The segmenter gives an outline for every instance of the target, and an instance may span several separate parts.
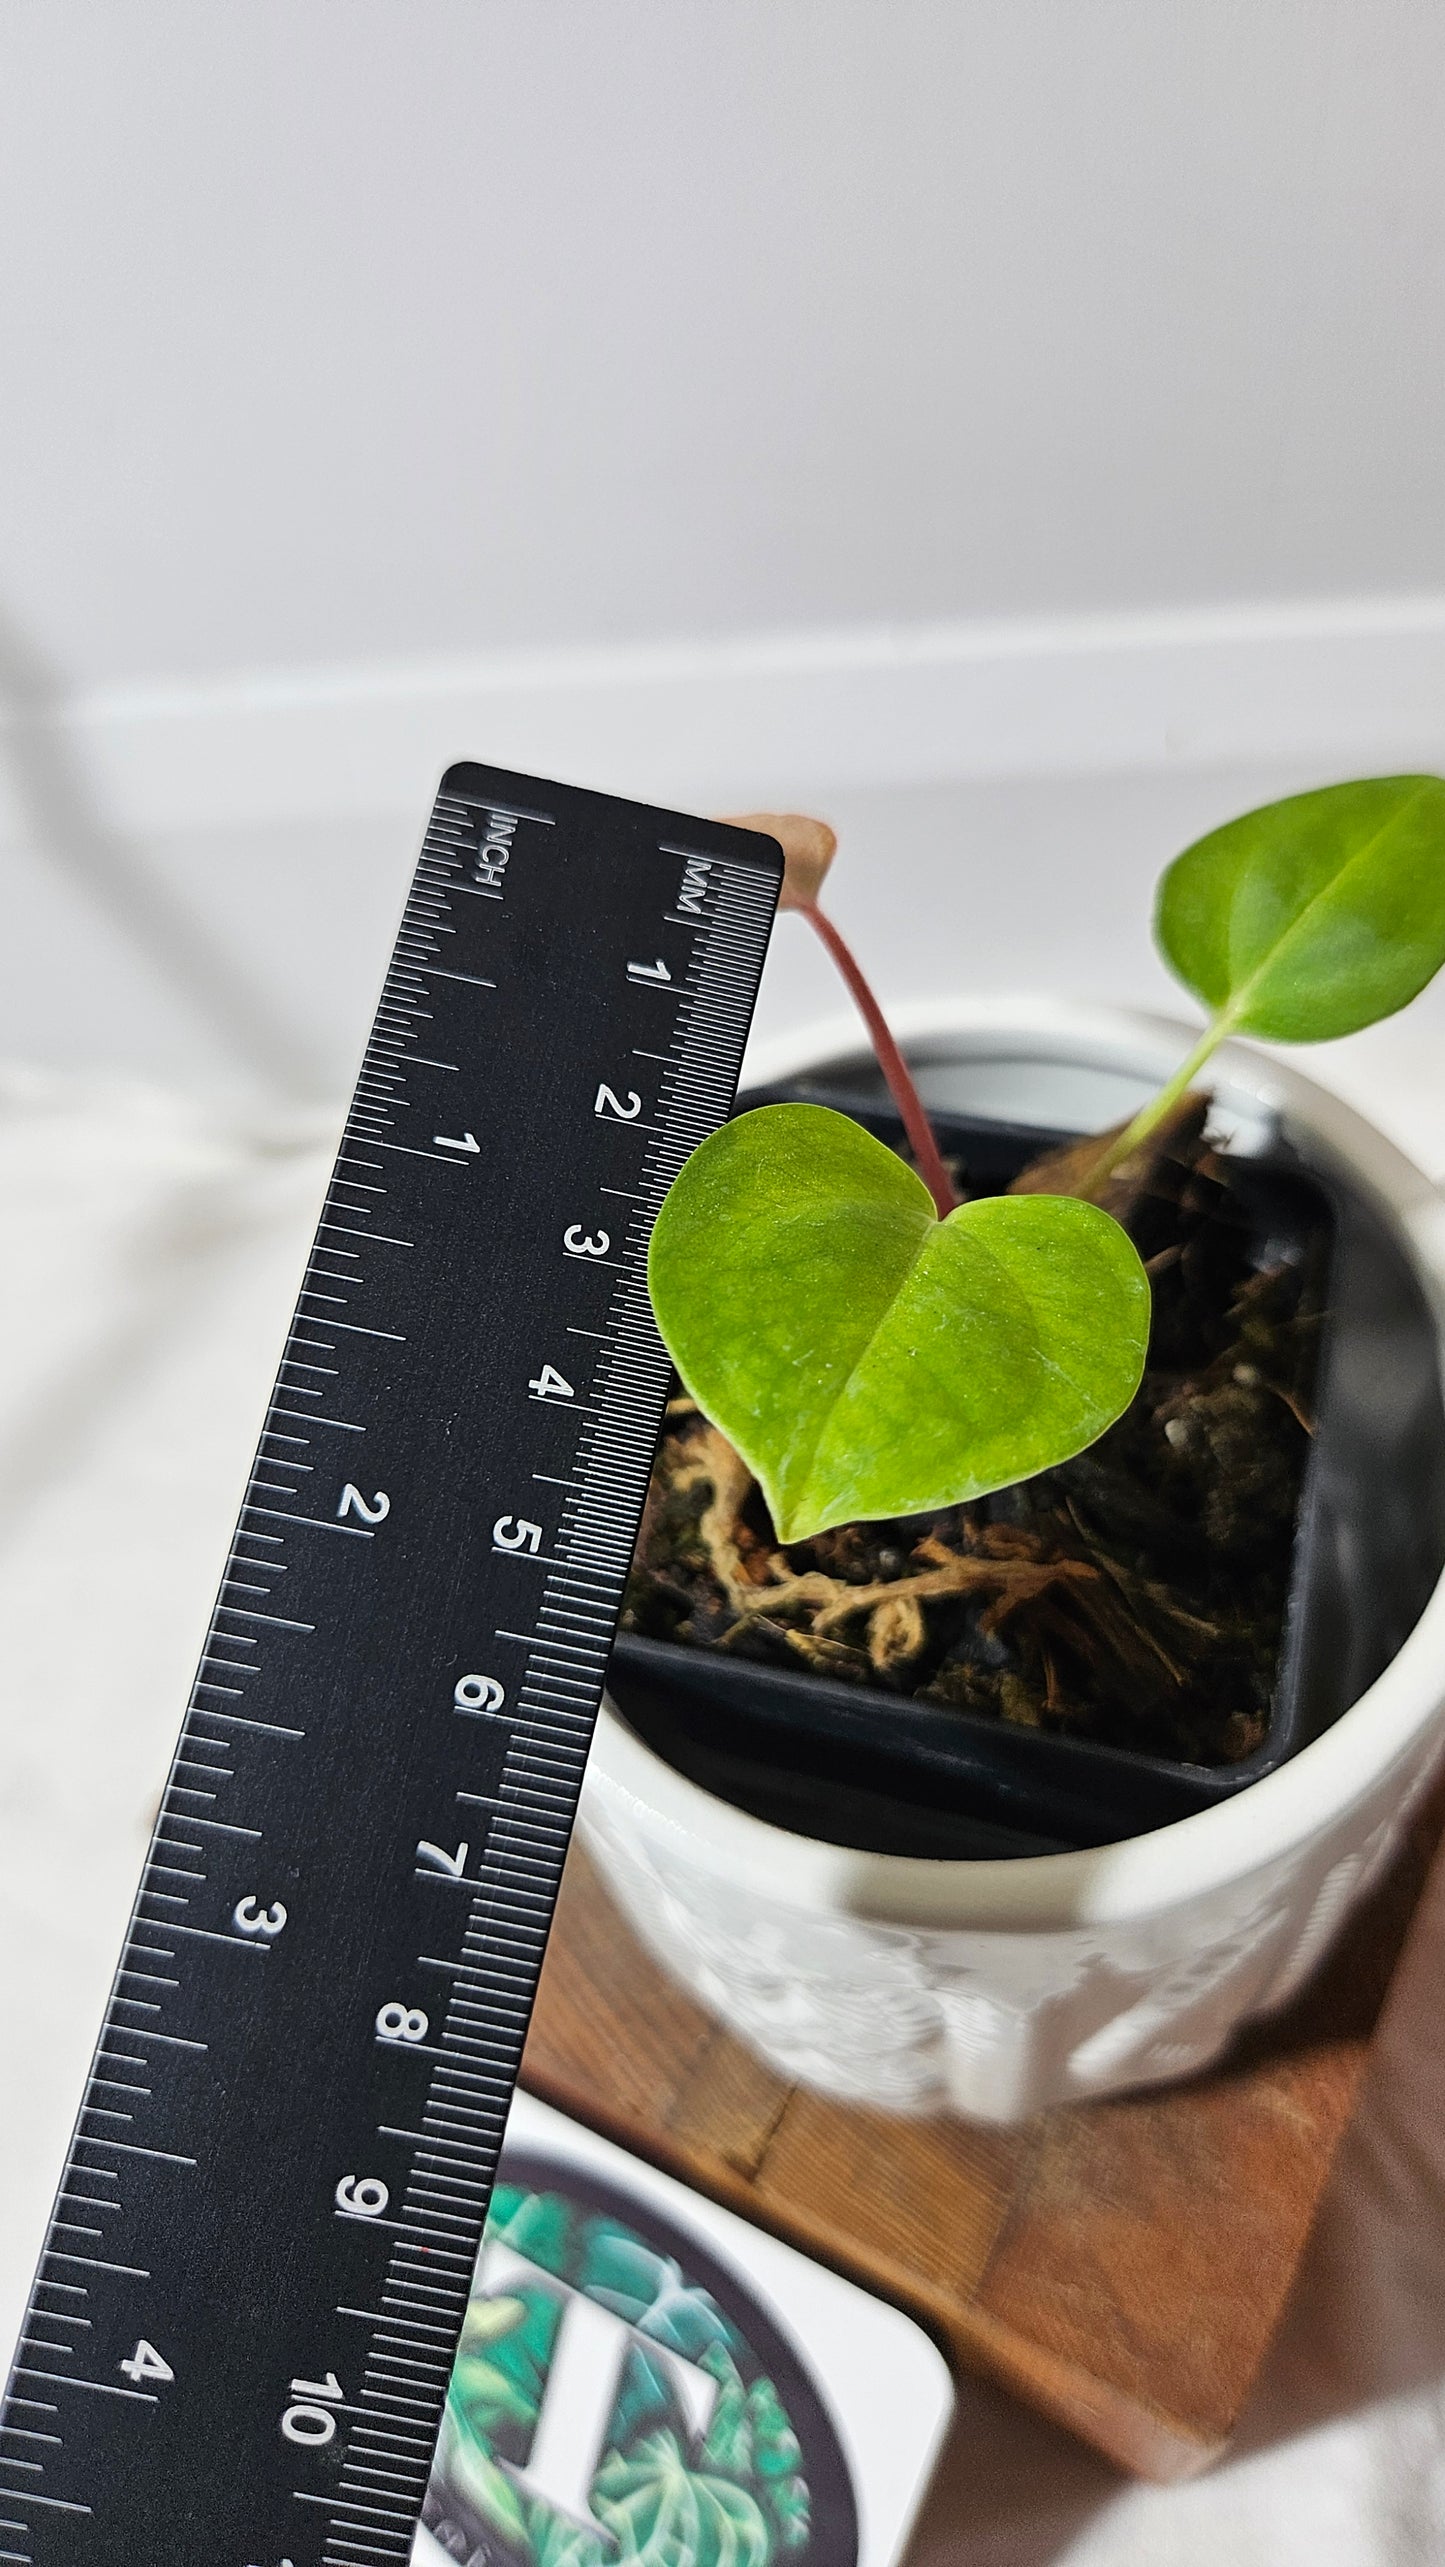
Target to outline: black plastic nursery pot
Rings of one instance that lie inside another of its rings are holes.
[[[1239,1762],[1206,1765],[999,1720],[963,1708],[624,1631],[614,1647],[609,1685],[620,1712],[649,1746],[684,1775],[750,1814],[805,1835],[868,1850],[959,1860],[1020,1857],[1120,1841],[1222,1802],[1276,1769],[1340,1717],[1387,1666],[1419,1617],[1445,1563],[1445,1427],[1434,1321],[1403,1250],[1367,1202],[1281,1147],[1222,1163],[1257,1267],[1323,1259],[1325,1312],[1314,1389],[1314,1429],[1300,1486],[1280,1653],[1264,1738]],[[1003,1191],[1023,1167],[1065,1135],[968,1116],[935,1114],[935,1128],[973,1195]],[[743,1107],[788,1100],[831,1104],[896,1146],[901,1127],[877,1102],[818,1081],[747,1096]]]

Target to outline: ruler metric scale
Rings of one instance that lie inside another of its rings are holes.
[[[0,2419],[0,2567],[375,2567],[409,2558],[670,1376],[646,1292],[652,1218],[681,1162],[730,1112],[782,868],[771,839],[469,764],[443,778],[391,962],[154,1836]]]

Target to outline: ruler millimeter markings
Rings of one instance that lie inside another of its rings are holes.
[[[730,1112],[781,874],[780,851],[759,835],[467,764],[443,778],[396,943],[158,1819],[0,2418],[0,2562],[30,2567],[374,2567],[409,2558],[670,1377],[646,1292],[646,1250],[655,1213],[684,1158]]]

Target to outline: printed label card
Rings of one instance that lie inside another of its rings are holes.
[[[412,2567],[897,2567],[952,2409],[952,2386],[941,2353],[909,2318],[521,2092],[516,2098]]]

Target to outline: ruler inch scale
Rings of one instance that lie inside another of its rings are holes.
[[[646,1289],[653,1217],[684,1158],[730,1113],[781,877],[781,851],[758,834],[466,763],[443,777],[387,972],[146,1863],[0,2416],[0,2567],[382,2567],[410,2556],[670,1378]]]

